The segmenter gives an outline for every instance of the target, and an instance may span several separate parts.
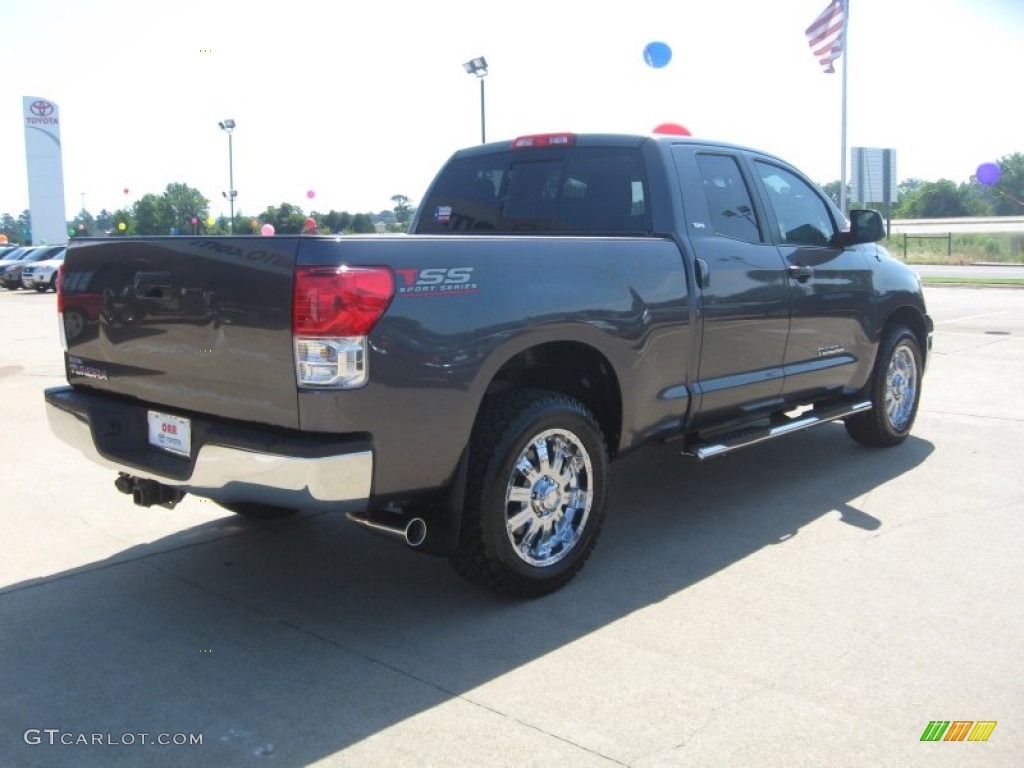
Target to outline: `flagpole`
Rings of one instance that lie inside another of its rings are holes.
[[[839,206],[844,216],[847,212],[847,96],[849,5],[850,0],[831,0],[825,9],[819,14],[805,31],[811,51],[826,74],[834,74],[836,60],[841,59],[842,72],[841,117],[841,174],[839,196]]]
[[[843,214],[847,214],[847,77],[849,57],[849,10],[850,0],[844,0],[845,10],[843,17],[844,28],[843,32],[842,79],[841,133],[841,168],[840,191],[840,208]]]

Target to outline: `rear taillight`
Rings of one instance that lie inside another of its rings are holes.
[[[364,386],[367,380],[367,337],[388,306],[394,294],[394,279],[390,269],[383,267],[347,267],[301,266],[296,268],[293,295],[293,336],[298,386],[312,388],[354,388]]]

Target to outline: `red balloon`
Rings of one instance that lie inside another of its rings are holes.
[[[653,133],[667,135],[692,136],[691,130],[680,124],[667,122],[658,125],[654,128]]]
[[[124,188],[123,191],[124,194],[129,194],[129,190],[128,188]]]

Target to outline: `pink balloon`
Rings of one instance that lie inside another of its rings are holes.
[[[124,187],[123,192],[125,195],[129,194],[129,189]]]
[[[306,194],[307,198],[311,199],[315,197],[315,191],[311,189],[312,190],[308,190]]]
[[[273,236],[275,233],[275,229],[273,225],[269,223],[262,224],[261,231],[261,236]]]

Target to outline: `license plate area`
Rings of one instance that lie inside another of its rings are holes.
[[[187,418],[176,416],[155,411],[148,411],[148,441],[151,446],[185,458],[191,458],[191,420]]]

